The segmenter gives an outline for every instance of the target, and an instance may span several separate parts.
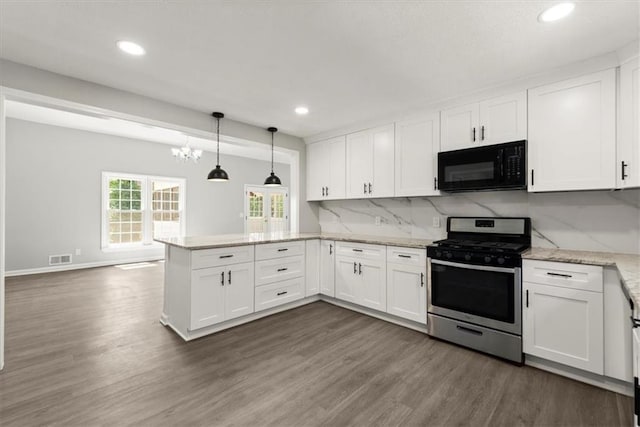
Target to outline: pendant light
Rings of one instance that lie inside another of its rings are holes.
[[[264,186],[281,186],[281,182],[280,178],[275,175],[273,170],[274,160],[274,134],[279,130],[274,127],[270,127],[267,129],[271,134],[271,171],[270,175],[265,179]]]
[[[213,112],[212,116],[217,119],[217,162],[216,166],[208,175],[207,180],[217,182],[228,182],[229,178],[228,174],[220,167],[219,154],[220,132],[220,119],[224,117],[224,114],[219,112]]]

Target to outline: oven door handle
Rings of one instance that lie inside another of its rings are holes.
[[[495,272],[512,273],[512,274],[516,272],[515,268],[496,267],[461,263],[447,261],[435,260],[431,259],[431,263],[441,265],[472,270],[489,271]]]

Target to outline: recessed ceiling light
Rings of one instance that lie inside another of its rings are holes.
[[[544,11],[538,16],[538,20],[543,23],[556,21],[566,17],[574,10],[575,4],[571,2],[564,2],[555,5],[549,8]]]
[[[295,113],[299,115],[305,115],[309,113],[309,109],[308,108],[303,106],[300,106],[295,108]]]
[[[131,55],[138,56],[144,55],[146,52],[144,48],[138,44],[130,41],[122,40],[117,42],[118,48],[127,53]]]

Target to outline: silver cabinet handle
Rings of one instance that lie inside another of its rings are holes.
[[[372,190],[372,184],[370,183],[368,183],[368,193],[371,194]]]
[[[474,126],[472,129],[472,141],[475,142],[476,140],[476,129]]]
[[[409,255],[399,254],[398,257],[411,259],[412,257]]]
[[[322,187],[322,196],[325,196],[325,187]]]
[[[287,271],[289,269],[285,267],[286,268],[281,268],[277,269],[277,272]]]
[[[629,176],[626,173],[626,167],[628,167],[628,164],[623,161],[621,163],[621,179],[624,180]]]
[[[421,287],[424,287],[424,273],[421,273]]]
[[[366,194],[367,194],[367,184],[365,183],[363,183],[363,193]]]
[[[354,262],[354,274],[357,274],[357,264],[358,263]]]
[[[280,252],[288,251],[288,248],[281,248],[276,251]]]
[[[359,263],[359,269],[358,274],[361,275],[362,273],[362,265],[363,264]]]
[[[224,271],[222,271],[221,276],[221,286],[224,286]]]
[[[333,246],[331,243],[329,246],[330,251],[329,249],[329,254],[332,255],[333,249],[332,250]]]
[[[283,292],[278,292],[277,295],[278,296],[284,295],[288,293],[288,291],[281,291]]]
[[[219,256],[220,259],[229,258],[231,258],[235,255],[231,254],[229,255],[223,255]]]
[[[231,271],[229,271],[228,274],[228,283],[230,286],[232,278]]]
[[[329,196],[329,187],[328,186],[324,188],[326,188],[326,196]]]
[[[481,140],[482,142],[485,138],[485,127],[483,124],[481,127]]]

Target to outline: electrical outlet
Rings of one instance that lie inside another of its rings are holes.
[[[80,256],[82,251],[81,250],[80,248],[76,248],[75,250],[75,254],[76,256]]]
[[[380,226],[381,224],[381,217],[379,216],[375,216],[375,224],[376,226]]]
[[[434,217],[433,218],[433,224],[432,224],[434,228],[440,228],[441,224],[440,217],[438,216]]]

